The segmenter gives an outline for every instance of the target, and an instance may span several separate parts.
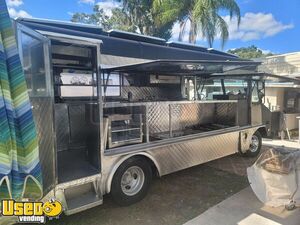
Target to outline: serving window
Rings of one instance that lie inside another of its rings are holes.
[[[123,81],[123,76],[122,76],[118,73],[113,73],[109,74],[105,73],[103,74],[102,75],[102,95],[105,96],[120,96],[121,94],[121,88]]]

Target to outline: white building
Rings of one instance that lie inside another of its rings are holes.
[[[300,85],[295,84],[292,82],[268,82],[266,84],[265,97],[266,95],[265,101],[266,99],[265,105],[273,111],[280,111],[284,113],[286,127],[291,130],[298,128],[298,123],[296,117],[300,115]],[[300,78],[300,52],[294,52],[280,55],[272,56],[261,59],[263,63],[258,70],[268,73],[283,76],[291,77],[296,78]]]

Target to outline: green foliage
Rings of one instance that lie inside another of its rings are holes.
[[[240,10],[235,0],[153,0],[154,2],[153,6],[155,10],[162,10],[160,20],[162,22],[179,21],[180,25],[180,31],[178,39],[181,41],[186,29],[186,24],[189,20],[190,26],[188,33],[189,37],[189,43],[196,43],[197,37],[200,35],[207,40],[210,47],[212,47],[215,38],[218,36],[221,38],[222,44],[222,48],[229,37],[228,26],[224,19],[219,15],[220,11],[228,11],[231,20],[235,15],[238,20],[238,26],[240,22]]]
[[[228,11],[230,18],[237,17],[239,26],[240,20],[240,10],[235,0],[114,0],[121,2],[123,7],[117,8],[112,10],[112,16],[107,16],[99,6],[95,5],[94,10],[92,14],[79,13],[75,13],[72,18],[72,22],[78,22],[94,24],[102,26],[105,29],[116,29],[128,31],[170,39],[172,35],[172,27],[178,21],[180,25],[180,30],[178,40],[182,41],[184,35],[187,27],[186,25],[189,20],[191,25],[188,30],[189,42],[192,43],[196,43],[197,38],[200,36],[208,41],[208,44],[211,48],[216,37],[220,37],[222,42],[222,48],[229,37],[228,29],[228,25],[220,15],[220,11]]]
[[[248,47],[244,47],[228,50],[228,53],[234,54],[240,57],[240,58],[249,59],[260,58],[274,55],[271,53],[265,54],[257,47],[253,45],[252,45]]]
[[[80,13],[75,13],[72,17],[71,21],[76,22],[99,25],[106,30],[112,29],[116,29],[126,31],[139,33],[147,35],[162,37],[162,38],[169,39],[171,38],[172,32],[173,22],[168,22],[160,23],[157,18],[161,15],[153,10],[152,9],[152,0],[122,0],[123,8],[116,8],[112,10],[112,16],[107,16],[103,10],[98,6],[100,5],[95,5],[92,14]]]
[[[98,25],[104,28],[105,29],[110,29],[111,27],[110,23],[111,24],[109,16],[108,16],[105,14],[103,9],[98,6],[100,5],[95,5],[93,9],[93,13],[92,14],[80,13],[76,13],[72,15],[71,21],[74,22],[90,24]]]
[[[115,29],[130,32],[136,32],[136,26],[130,22],[130,18],[123,10],[119,8],[116,8],[112,10],[112,15],[109,19],[109,25],[110,29]]]

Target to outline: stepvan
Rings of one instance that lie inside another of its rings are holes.
[[[110,193],[115,201],[120,205],[130,205],[142,199],[146,194],[153,176],[161,176],[226,156],[237,153],[243,156],[257,156],[261,150],[262,138],[270,132],[270,122],[264,102],[264,84],[267,74],[256,72],[259,63],[238,58],[233,55],[211,49],[174,42],[167,42],[162,39],[112,30],[107,32],[95,26],[37,19],[24,19],[20,18],[14,21],[19,52],[24,70],[38,134],[43,177],[44,199],[55,198],[63,204],[65,214],[69,215],[103,204],[103,195]]]

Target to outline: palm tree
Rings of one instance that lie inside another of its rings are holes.
[[[240,10],[238,5],[235,0],[154,0],[154,9],[158,11],[159,7],[162,14],[160,18],[161,22],[164,22],[172,20],[174,21],[178,21],[180,26],[180,30],[178,40],[182,42],[183,35],[185,32],[187,27],[186,25],[188,21],[190,23],[189,32],[189,42],[195,44],[197,39],[198,35],[200,35],[208,41],[209,48],[213,46],[214,39],[218,36],[220,36],[223,48],[229,36],[228,27],[227,23],[220,14],[221,11],[225,11],[229,12],[230,18],[237,17],[237,25],[241,24],[240,23]]]

